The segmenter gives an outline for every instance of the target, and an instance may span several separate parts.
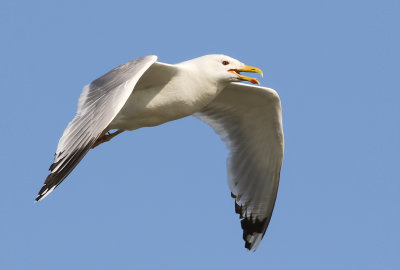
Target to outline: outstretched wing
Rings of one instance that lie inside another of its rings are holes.
[[[50,167],[50,172],[37,196],[36,201],[43,199],[63,181],[76,166],[91,148],[103,131],[108,126],[125,104],[136,84],[147,69],[157,60],[157,56],[146,56],[126,63],[112,70],[84,87],[79,99],[77,113],[75,117],[69,124],[65,130],[59,142],[55,156],[55,161]]]
[[[272,214],[277,194],[284,149],[284,140],[282,126],[281,106],[279,96],[273,89],[237,83],[231,83],[208,105],[201,111],[194,115],[211,126],[224,140],[230,150],[230,155],[228,159],[228,170],[229,184],[235,203],[235,211],[240,215],[243,232],[243,237],[246,243],[245,247],[249,249],[256,249],[265,233]]]

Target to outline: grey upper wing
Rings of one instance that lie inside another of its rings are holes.
[[[158,60],[156,55],[139,58],[126,63],[112,70],[84,87],[79,99],[77,113],[73,120],[68,125],[59,141],[54,162],[50,167],[50,172],[37,196],[36,201],[43,199],[46,196],[63,181],[76,166],[91,148],[103,131],[108,126],[125,104],[136,84],[141,77],[150,66]]]
[[[194,115],[207,123],[222,137],[230,150],[230,155],[228,159],[228,170],[229,184],[235,203],[235,211],[240,215],[246,249],[255,249],[265,233],[271,217],[277,193],[284,148],[284,140],[282,126],[281,104],[278,94],[272,89],[237,83],[231,83],[208,105],[201,111]]]

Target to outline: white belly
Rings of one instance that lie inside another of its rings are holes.
[[[191,115],[198,111],[214,99],[217,93],[217,89],[212,89],[212,86],[208,86],[205,90],[201,89],[195,89],[195,87],[187,88],[188,84],[176,83],[172,80],[168,84],[161,86],[154,86],[150,88],[142,89],[134,89],[131,95],[122,109],[110,124],[108,129],[117,129],[132,130],[144,127],[156,126],[164,123]],[[185,85],[185,88],[180,87],[176,87],[176,84],[180,86]]]

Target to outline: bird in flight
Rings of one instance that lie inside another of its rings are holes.
[[[246,65],[237,60],[225,55],[207,55],[173,65],[157,62],[157,56],[152,55],[130,61],[112,70],[84,87],[80,96],[76,115],[66,128],[58,144],[54,162],[50,167],[50,172],[38,194],[36,201],[40,201],[50,194],[71,172],[90,150],[124,132],[141,128],[155,126],[174,120],[193,115],[211,126],[223,139],[230,150],[228,161],[228,181],[231,195],[235,202],[235,212],[240,215],[246,249],[255,250],[263,237],[271,218],[277,194],[284,149],[284,141],[280,98],[274,89],[240,83],[244,80],[259,85],[258,80],[240,74],[244,72],[263,73],[260,69]]]

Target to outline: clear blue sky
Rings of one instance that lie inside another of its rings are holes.
[[[1,98],[0,213],[0,269],[336,269],[400,269],[400,141],[400,95],[399,91],[400,1],[158,1],[4,1],[0,1],[0,70]],[[77,100],[83,86],[119,64],[144,55],[157,54],[160,61],[173,63],[210,53],[224,53],[263,70],[265,75],[260,84],[277,89],[282,99],[286,149],[277,202],[267,234],[256,253],[245,250],[239,221],[227,186],[225,161],[227,154],[225,146],[209,127],[192,117],[159,126],[120,135],[117,139],[90,152],[63,184],[42,202],[34,204],[33,200],[47,175],[60,135],[75,113]]]

